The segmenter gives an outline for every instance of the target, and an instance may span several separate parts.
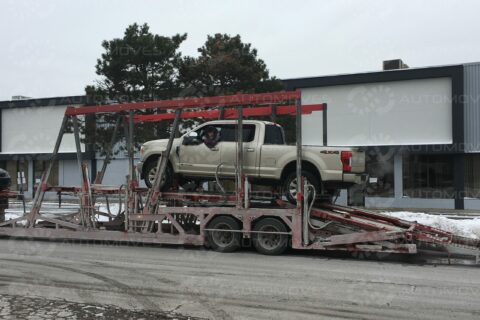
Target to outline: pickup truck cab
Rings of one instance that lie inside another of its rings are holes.
[[[162,190],[170,189],[174,179],[199,181],[204,180],[213,180],[217,174],[221,178],[234,178],[236,171],[236,136],[237,120],[219,120],[204,123],[181,137],[174,140],[165,175],[162,184]],[[243,120],[243,169],[245,174],[251,182],[256,184],[281,186],[282,192],[291,203],[295,202],[296,190],[296,145],[286,145],[283,128],[277,124],[265,121],[249,120]],[[318,196],[325,194],[333,194],[338,189],[365,182],[365,153],[359,149],[344,147],[303,146],[302,174],[316,189]],[[168,139],[150,141],[143,144],[140,151],[141,159],[137,167],[147,186],[151,188],[156,172],[156,165],[161,152],[166,150]]]

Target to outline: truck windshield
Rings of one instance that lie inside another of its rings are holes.
[[[277,145],[281,145],[285,144],[285,142],[283,130],[281,127],[274,125],[266,125],[265,128],[265,135],[264,144]]]

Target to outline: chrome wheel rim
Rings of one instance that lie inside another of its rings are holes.
[[[148,180],[151,186],[153,186],[155,181],[155,177],[157,172],[157,168],[155,167],[154,167],[149,171],[148,176]],[[165,174],[167,169],[166,169],[163,176],[161,181],[160,186],[161,187],[163,186],[165,182],[166,176]]]
[[[296,199],[297,191],[297,178],[293,178],[295,179],[292,179],[288,187],[288,191],[290,196],[294,199]],[[304,181],[308,184],[310,184],[309,180],[305,177],[303,177]]]

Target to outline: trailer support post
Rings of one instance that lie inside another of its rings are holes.
[[[301,208],[302,204],[303,186],[301,182],[302,178],[302,134],[301,129],[302,131],[301,110],[301,99],[296,99],[296,155],[296,164],[297,186],[297,192],[296,196],[297,204],[297,208]]]
[[[72,118],[76,150],[78,169],[79,167],[80,179],[82,188],[81,199],[80,216],[81,222],[83,227],[90,227],[91,217],[92,202],[89,182],[88,179],[88,173],[86,165],[83,163],[81,146],[80,135],[80,131],[78,123],[78,119],[76,115],[71,117]]]
[[[122,116],[119,115],[116,122],[112,135],[110,142],[108,146],[107,153],[103,162],[102,169],[98,172],[94,183],[96,184],[100,184],[104,181],[103,180],[108,164],[110,163],[114,145],[118,130],[119,127],[121,123]]]
[[[276,104],[272,104],[271,108],[272,110],[271,117],[270,117],[272,122],[276,123],[277,121],[277,106]]]
[[[147,195],[146,202],[144,206],[143,213],[146,214],[154,214],[158,199],[160,191],[161,186],[161,182],[168,164],[168,160],[170,155],[175,135],[178,129],[180,116],[181,116],[182,109],[175,109],[175,118],[171,130],[169,138],[166,149],[162,154],[159,159],[157,163],[157,169],[155,178],[154,182]]]
[[[83,176],[82,163],[83,162],[82,155],[80,138],[78,120],[77,116],[72,116],[74,135],[76,150],[77,159],[79,171],[81,176]]]
[[[296,146],[297,150],[296,159],[297,192],[296,196],[297,204],[297,208],[301,214],[302,218],[302,236],[304,245],[308,245],[309,240],[308,237],[308,223],[305,229],[306,219],[305,215],[302,209],[302,203],[304,195],[304,190],[302,172],[302,121],[301,102],[301,98],[297,98],[296,101]],[[308,210],[304,206],[303,210]]]
[[[237,173],[236,178],[237,202],[236,204],[237,208],[242,208],[243,204],[244,191],[244,187],[243,178],[244,180],[243,171],[243,109],[240,105],[237,109],[237,114],[238,118],[237,123],[237,155],[236,159]]]
[[[136,180],[134,161],[134,122],[133,118],[134,116],[134,112],[133,110],[129,110],[129,114],[128,133],[128,146],[129,166],[129,170],[130,180]]]
[[[327,112],[328,106],[329,105],[325,104],[323,106],[322,114],[323,140],[323,146],[327,146],[328,144],[328,129]]]
[[[49,164],[47,169],[42,175],[41,181],[36,190],[32,206],[32,208],[27,217],[27,227],[33,227],[37,216],[39,214],[43,200],[48,180],[55,160],[56,160],[61,143],[67,123],[69,116],[65,115],[62,121],[61,125],[54,148]]]

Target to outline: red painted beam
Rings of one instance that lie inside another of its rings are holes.
[[[345,217],[343,215],[332,212],[321,210],[322,209],[313,208],[311,211],[311,216],[327,220],[334,221],[342,223],[346,225],[352,225],[360,228],[367,231],[377,231],[386,230],[387,224],[384,228],[376,224],[371,224],[364,220],[364,221],[360,220],[352,219]]]
[[[174,100],[164,100],[144,102],[118,104],[95,106],[68,107],[64,114],[69,116],[102,113],[116,112],[132,110],[161,109],[161,110],[172,109],[178,109],[218,107],[239,106],[248,106],[262,104],[278,104],[301,98],[301,91],[284,91],[268,93],[250,94],[238,94],[232,95],[197,98],[178,99]]]
[[[220,115],[220,110],[216,110],[194,111],[181,113],[181,119],[201,118],[210,119],[218,119]],[[175,116],[175,113],[164,113],[162,114],[158,114],[140,115],[134,116],[134,122],[153,122],[165,120],[173,120]],[[247,117],[252,116],[268,116],[272,114],[272,106],[266,106],[262,107],[243,108],[243,116]],[[295,116],[295,105],[288,105],[286,106],[277,106],[276,115],[288,115]],[[310,114],[314,111],[319,111],[324,110],[325,104],[316,104],[314,105],[303,105],[301,109],[304,115]],[[238,115],[236,109],[224,109],[224,119],[237,119]]]
[[[19,194],[18,192],[14,192],[9,190],[4,190],[0,191],[0,198],[17,198]]]

